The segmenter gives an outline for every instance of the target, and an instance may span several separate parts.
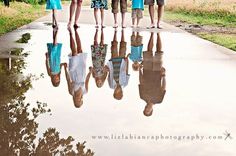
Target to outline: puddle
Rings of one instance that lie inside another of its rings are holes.
[[[59,30],[55,31],[48,29],[32,30],[30,44],[24,47],[24,51],[29,51],[29,55],[23,59],[22,65],[15,66],[16,70],[12,74],[13,79],[7,74],[7,70],[1,70],[1,84],[6,85],[0,94],[4,97],[1,115],[6,119],[2,122],[10,127],[14,126],[8,117],[9,111],[14,116],[21,115],[18,126],[29,126],[30,130],[25,130],[32,138],[26,145],[35,143],[33,149],[39,145],[41,150],[47,145],[51,146],[59,144],[65,148],[76,150],[76,143],[86,141],[86,144],[80,144],[80,149],[84,148],[84,153],[92,153],[88,148],[95,152],[95,155],[111,155],[115,156],[126,155],[145,155],[154,156],[158,153],[162,155],[174,155],[177,151],[186,155],[193,155],[191,151],[196,151],[195,155],[199,155],[202,148],[207,154],[222,155],[236,155],[232,147],[235,145],[235,140],[230,140],[232,144],[225,144],[223,133],[226,129],[230,132],[236,131],[234,124],[235,119],[235,92],[236,84],[232,83],[236,79],[235,62],[218,52],[205,52],[201,40],[197,41],[187,34],[163,32],[159,33],[153,33],[142,31],[138,33],[128,28],[123,30],[106,27],[103,31],[97,30],[92,25],[83,25],[76,31],[68,31],[65,23],[60,23]],[[3,131],[9,135],[13,133],[18,134],[23,127]],[[22,140],[22,136],[17,136],[15,144]],[[51,140],[46,144],[42,143],[47,137]],[[206,137],[200,141],[196,136],[199,135]],[[210,140],[208,136],[217,136],[217,139]],[[39,79],[34,79],[28,75],[36,75]],[[8,65],[4,60],[0,67]],[[22,77],[20,83],[18,77],[19,73]],[[36,142],[43,137],[41,144]],[[34,112],[39,116],[34,118]],[[18,51],[13,55],[17,55]]]

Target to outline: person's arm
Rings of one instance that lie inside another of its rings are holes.
[[[139,68],[139,79],[141,85],[143,82],[143,73],[141,68]]]
[[[67,65],[65,62],[64,67],[65,73],[67,82],[68,88],[69,93],[72,95],[72,84],[69,74],[67,70]]]
[[[88,91],[88,87],[89,81],[92,71],[92,67],[90,67],[89,70],[89,72],[86,77],[85,86],[87,93]]]
[[[162,83],[161,87],[164,92],[166,89],[166,83],[165,72],[165,68],[162,68],[161,70],[162,74],[161,72],[162,76]]]
[[[49,65],[49,58],[48,53],[44,54],[46,55],[46,59],[45,63],[46,65],[47,73],[50,77],[51,73]]]
[[[128,75],[129,60],[128,57],[130,55],[129,53],[125,59],[126,63],[126,74]]]

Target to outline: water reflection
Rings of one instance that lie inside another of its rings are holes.
[[[74,40],[72,32],[72,30],[70,28],[68,29],[70,37],[70,42],[71,54],[69,54],[69,71],[68,73],[67,66],[65,66],[65,71],[68,88],[70,94],[72,95],[74,104],[77,108],[81,107],[83,103],[83,95],[87,93],[88,91],[88,85],[89,81],[92,71],[91,67],[86,77],[86,69],[87,53],[83,53],[81,42],[77,29],[74,29],[75,36],[75,40]]]
[[[132,67],[134,71],[138,71],[140,66],[141,61],[142,61],[143,45],[142,41],[142,37],[139,32],[134,32],[133,30],[131,37],[131,52],[129,56],[129,59],[133,61]]]
[[[99,33],[98,29],[96,29],[94,37],[94,41],[93,45],[91,45],[92,58],[92,62],[93,66],[89,68],[92,70],[92,75],[95,80],[96,86],[99,88],[101,88],[103,85],[106,79],[108,72],[108,71],[105,65],[105,61],[107,52],[107,49],[108,45],[104,43],[104,34],[103,29],[101,29],[100,42],[99,44],[98,41],[98,33]]]
[[[146,116],[151,116],[153,112],[153,105],[157,103],[161,103],[162,102],[166,92],[165,68],[162,65],[162,54],[163,56],[162,45],[160,35],[161,34],[157,33],[156,50],[153,55],[154,37],[154,33],[151,33],[147,48],[147,49],[148,50],[143,52],[143,59],[142,64],[139,69],[139,79],[140,83],[139,86],[139,90],[140,98],[144,100],[146,103],[143,113]]]
[[[115,99],[120,100],[122,99],[123,95],[123,90],[122,88],[127,86],[129,81],[130,76],[128,73],[128,63],[129,61],[126,55],[127,43],[125,40],[125,35],[124,29],[122,29],[121,34],[121,39],[119,49],[118,51],[117,31],[118,30],[114,29],[114,33],[113,40],[111,43],[111,58],[107,64],[109,72],[108,80],[109,86],[112,89],[114,89],[114,91],[113,95]]]
[[[61,67],[66,64],[62,63],[61,62],[61,55],[62,43],[58,43],[57,41],[57,37],[58,29],[54,28],[53,31],[53,42],[51,43],[47,43],[47,47],[48,51],[46,54],[46,66],[47,72],[51,79],[52,84],[54,87],[58,87],[60,83]]]
[[[60,137],[59,132],[54,128],[49,128],[44,132],[42,137],[37,138],[39,124],[37,121],[38,117],[46,113],[51,112],[51,110],[47,107],[47,103],[37,101],[36,103],[28,103],[25,101],[26,97],[25,93],[32,87],[32,81],[36,78],[32,74],[25,76],[22,71],[26,68],[25,56],[29,56],[21,49],[13,49],[10,54],[14,54],[14,58],[10,55],[7,57],[0,57],[0,137],[0,155],[7,156],[20,155],[25,156],[32,155],[41,156],[60,155],[83,156],[92,156],[95,154],[89,149],[85,149],[85,142],[76,144],[76,151],[73,147],[73,143],[74,139],[70,136],[65,138]]]

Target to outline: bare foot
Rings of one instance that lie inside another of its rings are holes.
[[[113,28],[117,28],[118,26],[118,24],[116,22],[113,27]]]
[[[154,24],[151,24],[151,25],[147,27],[147,29],[151,29],[155,28]]]

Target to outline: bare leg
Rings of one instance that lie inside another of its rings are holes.
[[[135,18],[132,18],[132,27],[131,25],[132,29],[135,25]]]
[[[113,13],[114,17],[114,28],[117,28],[118,27],[117,20],[117,13]]]
[[[139,27],[140,18],[137,18],[137,27]]]
[[[57,43],[57,37],[58,29],[53,29],[53,44],[56,45]]]
[[[97,16],[98,12],[98,9],[96,8],[94,8],[94,15],[96,26],[95,26],[97,29],[98,25],[98,16],[97,18],[98,14]]]
[[[156,48],[156,52],[161,52],[162,50],[162,45],[160,35],[161,34],[157,33],[157,39]]]
[[[75,10],[76,2],[77,1],[73,0],[72,1],[70,5],[70,15],[69,19],[68,28],[71,24],[72,20]]]
[[[127,27],[125,25],[125,13],[121,13],[122,17],[122,28],[123,28]]]
[[[154,25],[154,5],[149,5],[149,13],[151,21],[151,25],[150,27],[151,29]]]
[[[151,34],[148,44],[148,49],[147,47],[148,51],[147,49],[148,52],[152,52],[153,46],[153,35],[154,37],[153,32],[151,32]]]
[[[157,24],[157,28],[161,28],[160,25],[161,18],[163,13],[164,7],[164,5],[158,5],[158,11],[157,9],[158,17]]]
[[[101,29],[101,34],[100,45],[104,45],[104,36],[103,29]]]
[[[94,36],[94,45],[98,45],[97,39],[98,37],[98,30],[97,28]]]
[[[80,15],[81,7],[81,3],[83,2],[80,1],[76,3],[78,4],[77,5],[75,19],[75,24],[74,22],[75,26],[78,26],[78,20]]]
[[[71,29],[67,29],[69,30],[70,40],[70,47],[72,52],[72,56],[75,56],[77,53],[74,40],[73,35],[71,31]]]
[[[125,37],[124,32],[125,34],[124,29],[122,29],[121,34],[121,39],[119,51],[119,57],[125,57],[126,53],[126,46]]]
[[[76,29],[75,30],[75,35],[77,47],[77,51],[78,53],[82,53],[82,49],[81,42],[79,35]]]
[[[101,28],[104,28],[104,9],[100,9],[101,15]]]
[[[113,42],[112,40],[111,51],[112,52],[111,55],[112,53],[111,58],[115,58],[118,57],[118,53],[117,44],[117,31],[114,31]]]

